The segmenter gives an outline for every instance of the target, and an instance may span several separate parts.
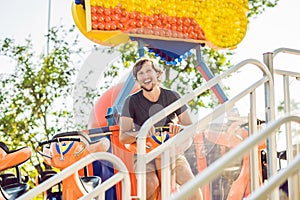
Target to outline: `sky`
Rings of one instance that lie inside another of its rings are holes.
[[[300,49],[300,29],[299,25],[300,13],[300,0],[280,0],[278,4],[275,8],[268,8],[267,11],[251,20],[248,26],[248,30],[244,38],[234,51],[235,55],[233,56],[232,63],[235,64],[249,58],[257,59],[262,62],[263,58],[263,53],[270,52],[282,47],[296,49]],[[41,52],[45,50],[46,44],[46,40],[43,36],[47,33],[48,25],[48,18],[49,2],[51,2],[50,10],[50,26],[55,26],[63,24],[70,28],[74,23],[71,12],[72,0],[31,0],[27,1],[7,0],[1,2],[0,11],[0,37],[3,38],[5,37],[14,38],[17,42],[22,43],[30,36],[37,51]],[[285,68],[290,67],[294,70],[297,62],[299,71],[300,59],[295,56],[280,55],[277,62]],[[13,71],[13,67],[7,64],[7,58],[0,56],[0,73],[9,73]],[[86,38],[78,31],[83,48],[88,49],[95,44]],[[239,79],[234,80],[232,87],[239,84],[233,84],[245,79],[241,75]]]
[[[298,24],[298,20],[300,16],[299,7],[300,9],[300,0],[280,0],[276,7],[267,9],[267,11],[253,19],[251,21],[248,26],[248,30],[244,39],[238,46],[236,50],[235,60],[243,60],[249,58],[253,58],[260,59],[264,53],[269,52],[282,47],[290,48],[295,49],[300,49],[300,40],[299,36],[300,32],[300,28]]]

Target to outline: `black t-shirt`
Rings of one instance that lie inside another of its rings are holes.
[[[179,93],[164,88],[160,88],[161,92],[159,98],[156,102],[152,102],[147,99],[143,96],[143,91],[141,90],[127,97],[124,104],[122,111],[121,116],[129,117],[133,119],[135,130],[138,131],[145,121],[156,113],[160,111],[175,101],[180,98]],[[188,106],[184,105],[154,125],[155,127],[160,126],[165,126],[169,123],[173,121],[170,121],[182,113],[186,110]]]

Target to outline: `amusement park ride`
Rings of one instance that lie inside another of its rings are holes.
[[[72,12],[74,21],[81,33],[94,42],[101,45],[114,46],[130,41],[137,41],[139,49],[139,55],[143,57],[145,49],[153,52],[169,65],[173,65],[188,56],[191,49],[195,49],[197,58],[197,69],[209,83],[194,94],[199,94],[205,89],[212,89],[221,105],[230,102],[218,82],[211,82],[215,78],[201,58],[201,47],[206,45],[212,48],[225,49],[233,49],[242,41],[247,29],[247,0],[144,0],[75,0],[72,5]],[[18,170],[17,175],[11,174],[0,174],[0,199],[30,199],[44,191],[44,199],[95,199],[88,194],[96,195],[100,199],[145,199],[145,181],[142,175],[138,176],[134,173],[132,159],[137,151],[138,166],[142,166],[147,161],[145,147],[147,142],[156,148],[150,152],[156,157],[159,150],[163,151],[161,143],[178,145],[177,136],[165,140],[158,138],[147,140],[139,139],[135,151],[119,143],[119,131],[118,116],[124,100],[129,94],[138,90],[131,74],[125,82],[114,86],[101,96],[92,112],[89,130],[58,133],[51,140],[40,142],[36,151],[44,157],[45,164],[63,170],[58,173],[50,169],[40,173],[37,187],[28,191],[25,179],[21,177]],[[188,150],[193,155],[189,161],[196,175],[202,172],[224,154],[238,145],[249,137],[251,130],[265,122],[254,117],[252,123],[238,118],[230,119],[225,123],[219,124],[211,124],[195,135],[189,135],[193,140],[192,148]],[[220,177],[201,187],[204,200],[227,199],[246,199],[252,190],[250,170],[254,167],[250,164],[250,155],[246,154],[228,166],[222,173]],[[17,170],[18,166],[30,158],[31,150],[26,147],[12,152],[5,144],[0,143],[0,172],[14,166]],[[258,174],[255,175],[261,185],[267,177],[267,145],[263,142],[256,150]],[[168,172],[162,169],[161,192],[160,199],[169,199],[172,195],[168,186]],[[104,159],[82,162],[90,156],[96,158],[100,155],[105,155],[107,160]],[[181,106],[178,104],[164,112],[169,113]],[[81,168],[74,171],[70,171],[73,166],[80,163]],[[112,178],[119,181],[112,185],[108,183]],[[165,117],[158,113],[154,117],[153,121],[160,117]],[[211,146],[211,154],[207,153],[207,146]],[[183,100],[195,97],[185,96]],[[53,191],[54,186],[59,189]],[[145,129],[149,124],[145,123]],[[112,160],[120,163],[116,164]]]

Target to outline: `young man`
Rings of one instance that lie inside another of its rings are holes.
[[[145,121],[153,115],[166,107],[181,97],[177,92],[160,87],[162,71],[155,63],[152,59],[144,58],[136,62],[132,72],[135,79],[142,89],[126,98],[120,118],[120,141],[124,144],[130,144],[136,142],[137,135],[139,130]],[[188,112],[188,107],[185,105],[155,124],[155,126],[169,126],[169,132],[173,134],[178,134],[181,128],[180,125],[186,125],[190,125],[192,121]],[[174,168],[171,173],[176,173],[176,181],[180,186],[194,177],[190,167],[186,159],[183,154],[176,156],[175,170]],[[159,186],[159,180],[156,171],[155,161],[147,164],[147,173],[146,177],[147,191],[147,199],[151,199],[155,198],[156,192]],[[202,194],[200,190],[190,199],[202,199]],[[150,137],[155,134],[155,129],[153,126],[146,136]],[[178,124],[174,121],[175,117],[181,124]]]

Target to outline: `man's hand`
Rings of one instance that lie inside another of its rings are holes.
[[[147,137],[152,137],[152,135],[155,135],[155,128],[156,127],[152,126],[149,131],[147,135]]]
[[[171,123],[169,125],[169,131],[170,133],[175,135],[181,131],[181,126],[179,124],[175,124]]]

